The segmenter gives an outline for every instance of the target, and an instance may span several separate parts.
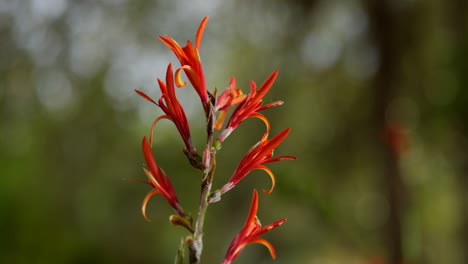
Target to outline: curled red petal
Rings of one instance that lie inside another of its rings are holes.
[[[144,218],[149,222],[151,222],[151,221],[148,217],[146,213],[146,208],[149,201],[151,197],[155,195],[160,193],[159,190],[155,189],[152,189],[145,197],[142,204],[141,211]]]
[[[173,120],[167,115],[162,115],[164,116],[160,116],[153,121],[150,131],[149,145],[151,146],[153,145],[153,141],[154,129],[156,125],[159,120],[164,119]]]
[[[176,86],[180,88],[181,87],[183,87],[187,85],[187,82],[186,82],[182,80],[181,71],[185,68],[181,67],[177,69],[175,73],[175,78]]]
[[[273,259],[276,259],[276,251],[272,244],[268,241],[262,238],[256,238],[249,241],[249,243],[247,245],[255,243],[258,243],[264,245],[269,250],[270,254]]]
[[[263,115],[259,113],[254,113],[248,117],[253,117],[261,119],[265,124],[266,126],[266,131],[262,137],[261,141],[262,141],[266,140],[269,134],[270,130],[270,123],[268,119]]]
[[[195,88],[200,87],[201,87],[201,84],[199,76],[193,67],[192,67],[188,65],[185,65],[180,68],[183,68],[188,77],[190,77],[191,78],[193,82],[192,84]],[[200,96],[202,95],[201,93],[202,91],[197,90],[197,94],[198,92]]]
[[[269,175],[272,182],[272,186],[271,186],[270,190],[263,190],[264,193],[268,194],[272,192],[275,187],[276,183],[276,181],[275,177],[273,173],[268,167],[261,165],[256,168],[264,171]]]

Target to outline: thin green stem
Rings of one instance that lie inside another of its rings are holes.
[[[182,238],[180,244],[175,260],[174,264],[183,264],[184,257],[185,245],[187,241],[187,238]]]
[[[200,264],[201,255],[203,250],[203,227],[206,214],[209,204],[208,199],[211,193],[212,183],[216,167],[216,150],[212,148],[213,143],[214,127],[215,114],[211,105],[209,112],[207,115],[207,144],[203,156],[202,164],[205,168],[203,178],[202,177],[200,200],[195,227],[192,240],[188,242],[189,252],[189,260],[191,264]]]

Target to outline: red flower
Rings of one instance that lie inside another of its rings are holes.
[[[172,68],[172,63],[167,67],[166,80],[166,84],[159,79],[157,80],[160,87],[161,94],[162,94],[157,103],[147,95],[141,91],[135,90],[138,94],[147,100],[153,103],[162,109],[165,115],[161,116],[154,120],[151,128],[150,139],[150,145],[152,145],[153,139],[153,131],[156,124],[159,120],[164,119],[169,119],[174,123],[186,146],[187,153],[189,153],[190,157],[194,157],[198,155],[192,143],[190,135],[190,130],[187,118],[183,108],[180,103],[176,95],[174,84],[174,80]]]
[[[243,227],[230,244],[222,264],[230,264],[242,251],[248,244],[258,243],[262,244],[267,247],[273,259],[277,258],[276,257],[276,252],[272,244],[268,241],[258,237],[261,235],[271,230],[280,226],[287,221],[285,219],[281,219],[274,222],[262,228],[262,227],[256,215],[258,208],[258,194],[256,190],[254,190],[253,195],[251,206],[247,219]]]
[[[390,122],[385,125],[384,137],[385,141],[393,155],[398,158],[403,154],[409,149],[409,142],[407,133],[401,125],[395,122]]]
[[[187,46],[182,47],[173,39],[169,35],[157,37],[166,44],[175,54],[180,62],[182,67],[176,70],[176,85],[179,87],[185,86],[187,83],[181,80],[180,71],[183,69],[187,77],[198,94],[205,110],[209,109],[209,99],[205,82],[202,65],[199,55],[199,50],[205,26],[209,17],[205,17],[201,22],[196,35],[195,48],[191,41],[187,41]]]
[[[146,214],[146,207],[151,197],[157,194],[161,194],[181,217],[185,216],[184,212],[178,201],[175,191],[168,177],[164,171],[157,165],[150,148],[148,141],[146,137],[144,137],[142,143],[142,147],[144,156],[148,169],[144,168],[143,169],[146,174],[148,178],[148,181],[143,181],[132,179],[128,179],[130,180],[143,182],[148,184],[152,186],[153,188],[145,197],[142,204],[142,208],[141,208],[143,217],[148,221],[150,221]]]
[[[275,178],[273,172],[268,168],[262,164],[284,160],[295,160],[298,158],[291,156],[283,156],[272,158],[273,151],[287,136],[290,131],[290,128],[287,128],[279,133],[271,139],[269,140],[265,137],[248,151],[239,163],[233,174],[227,184],[226,184],[219,190],[221,194],[223,194],[231,189],[250,172],[255,169],[259,169],[263,170],[268,173],[272,181],[272,187],[269,191],[264,190],[265,193],[269,193],[272,192],[275,186]]]
[[[216,101],[216,105],[214,110],[215,112],[220,111],[220,112],[215,124],[215,128],[219,130],[223,124],[226,114],[229,109],[227,108],[230,106],[236,105],[242,102],[247,96],[243,94],[241,89],[236,89],[236,80],[234,76],[230,80],[228,87],[218,97]]]
[[[266,105],[263,105],[262,100],[265,95],[269,90],[275,81],[279,71],[274,71],[265,81],[257,91],[256,87],[256,83],[251,80],[250,87],[250,92],[246,99],[239,104],[232,114],[227,124],[225,129],[218,138],[219,142],[223,142],[238,125],[244,120],[250,117],[256,117],[262,120],[266,124],[267,128],[264,138],[268,136],[270,125],[268,119],[263,115],[257,112],[265,109],[283,104],[283,101],[276,101]]]

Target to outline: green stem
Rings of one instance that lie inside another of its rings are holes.
[[[195,231],[193,237],[193,239],[189,245],[190,253],[190,264],[196,264],[200,263],[201,254],[203,249],[203,228],[206,212],[209,204],[208,199],[211,193],[212,181],[216,167],[215,158],[216,157],[212,156],[212,164],[211,168],[205,175],[204,179],[202,183],[201,188],[200,202],[198,211],[197,220],[195,224]]]
[[[216,167],[216,150],[212,148],[213,142],[215,113],[213,111],[212,107],[210,107],[209,115],[207,113],[207,143],[203,157],[203,163],[205,170],[202,181],[199,207],[192,240],[188,242],[189,252],[189,258],[190,264],[200,264],[201,255],[203,250],[203,228],[206,212],[209,204],[208,199],[211,193],[212,183]]]
[[[188,238],[182,238],[180,244],[175,260],[174,264],[183,264],[184,256],[185,246],[187,239]]]

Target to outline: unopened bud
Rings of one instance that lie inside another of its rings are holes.
[[[171,215],[169,219],[170,223],[175,226],[180,226],[184,227],[192,233],[194,233],[194,231],[192,227],[188,221],[182,217],[178,215]]]

